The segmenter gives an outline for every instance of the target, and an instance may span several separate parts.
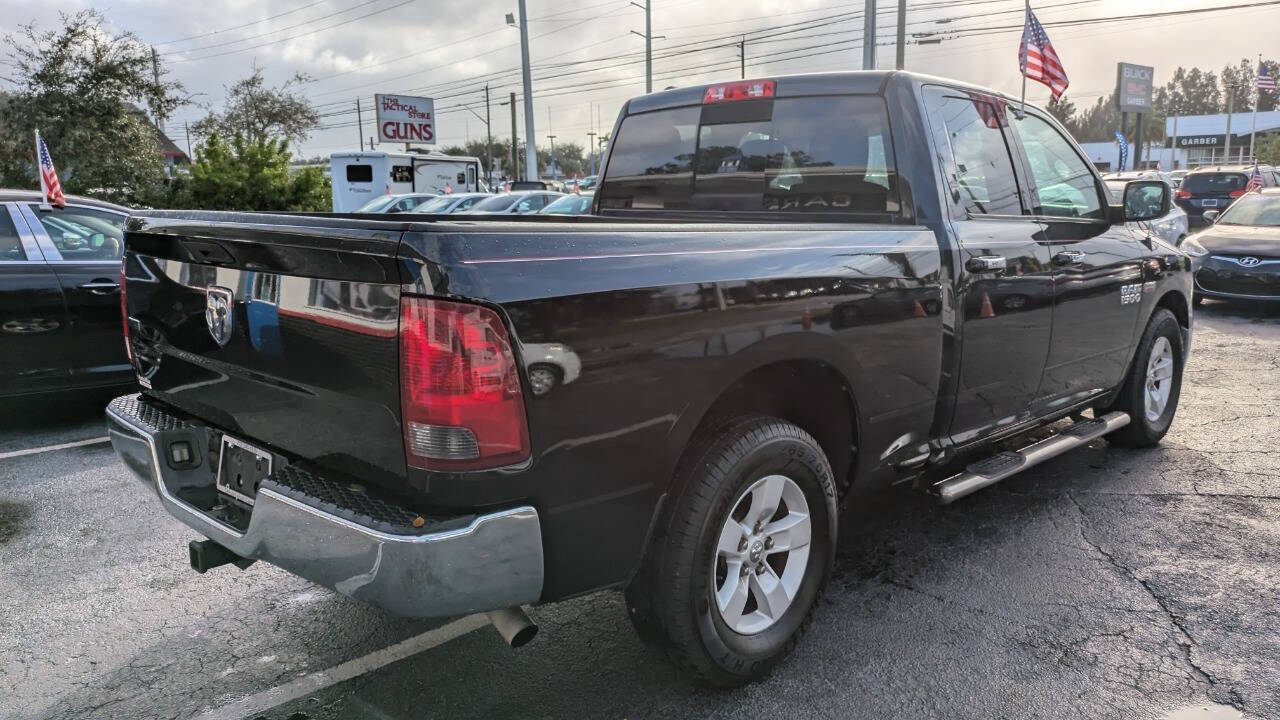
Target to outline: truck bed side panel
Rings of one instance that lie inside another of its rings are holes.
[[[938,245],[932,231],[878,226],[647,226],[623,223],[611,226],[486,225],[440,224],[430,232],[407,233],[402,251],[409,261],[405,291],[481,300],[499,306],[508,317],[519,342],[526,371],[536,363],[570,365],[557,388],[527,401],[535,457],[528,471],[461,477],[437,474],[422,481],[434,502],[445,507],[526,498],[540,508],[548,563],[544,597],[555,598],[623,580],[637,562],[653,512],[693,432],[719,395],[750,371],[777,362],[820,360],[848,379],[857,403],[862,477],[882,477],[891,457],[923,442],[935,407],[942,339]]]

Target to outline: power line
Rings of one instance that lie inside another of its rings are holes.
[[[170,45],[223,33],[248,27],[282,17],[322,4],[329,0],[315,0],[315,1],[293,9],[264,18],[239,25],[212,31],[197,34],[173,40],[154,43],[158,45]]]

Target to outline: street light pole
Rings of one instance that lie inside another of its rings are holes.
[[[905,66],[905,43],[906,15],[907,5],[906,0],[898,0],[898,5],[896,55],[896,61],[895,66],[897,70],[903,70]]]
[[[740,55],[740,78],[745,80],[745,36],[743,36],[739,43]]]
[[[651,0],[645,0],[645,47],[646,69],[646,93],[652,93],[652,63],[651,46],[652,40],[651,17]]]
[[[876,65],[875,45],[876,29],[876,0],[865,0],[863,46],[863,55],[862,70],[874,70]]]
[[[596,132],[588,132],[589,142],[588,148],[589,148],[590,167],[591,175],[596,175],[595,156],[595,140]]]
[[[530,62],[526,7],[526,0],[518,0],[519,26],[521,42],[523,91],[523,100],[525,120],[526,145],[525,170],[525,180],[536,181],[538,173],[535,140],[535,127],[534,122]]]
[[[1224,162],[1230,162],[1231,140],[1231,123],[1236,89],[1236,85],[1228,85],[1229,92],[1226,123],[1225,142]]]
[[[515,93],[511,91],[509,104],[511,109],[511,140],[510,155],[511,165],[509,171],[509,176],[512,181],[519,180],[518,138],[517,133],[517,119]]]
[[[485,117],[486,121],[486,178],[487,184],[492,185],[493,177],[492,154],[492,137],[490,119],[490,89],[487,83],[485,87],[486,111]]]

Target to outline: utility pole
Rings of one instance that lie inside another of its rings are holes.
[[[590,130],[587,134],[589,138],[589,145],[590,171],[591,175],[596,175],[595,154],[595,141],[596,133]]]
[[[485,89],[486,111],[486,171],[487,175],[486,180],[489,185],[492,185],[493,176],[492,155],[492,137],[490,119],[490,89],[487,83]]]
[[[186,121],[184,121],[184,134],[186,138],[187,151],[188,159],[192,161],[192,153],[191,142],[188,125]]]
[[[740,51],[740,78],[745,80],[745,36],[743,36],[739,43]]]
[[[514,181],[519,179],[518,146],[516,106],[515,93],[511,91],[510,96],[511,118],[511,146],[510,159],[511,163],[509,175],[510,179]]]
[[[876,65],[875,45],[876,31],[876,0],[865,0],[864,14],[863,53],[862,70],[874,70]]]
[[[898,0],[897,36],[895,69],[899,70],[903,70],[905,66],[905,45],[906,23],[906,0]]]
[[[550,107],[547,108],[548,120],[548,137],[550,145],[550,168],[551,176],[553,180],[556,178],[556,164],[554,143],[555,135],[551,134],[552,130],[551,109]]]
[[[651,20],[651,0],[644,0],[644,5],[633,1],[629,3],[636,7],[643,9],[645,13],[645,32],[642,34],[635,30],[629,31],[633,34],[643,37],[645,40],[645,62],[646,94],[652,92],[652,41],[654,37],[652,33]],[[665,36],[658,36],[664,39]]]
[[[1236,85],[1228,85],[1229,92],[1228,97],[1227,117],[1226,122],[1225,143],[1224,162],[1230,162],[1231,140],[1231,123],[1236,89]]]
[[[536,138],[533,113],[533,104],[526,6],[526,0],[518,0],[519,24],[521,39],[523,98],[525,121],[526,145],[526,159],[525,174],[526,180],[534,181],[538,179],[538,172],[535,139]]]
[[[160,78],[158,54],[154,46],[151,46],[151,59],[153,74],[153,80],[158,89],[160,85]],[[157,129],[163,133],[163,122],[165,118],[160,114],[160,110],[156,108],[154,120]]]
[[[358,97],[356,101],[358,125],[358,147],[363,148],[363,137],[364,139],[363,131],[362,116],[361,101]]]

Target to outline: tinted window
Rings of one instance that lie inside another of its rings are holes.
[[[1075,149],[1074,145],[1046,121],[1034,115],[1027,115],[1016,121],[1038,196],[1038,214],[1047,216],[1104,219],[1106,211],[1100,198],[1097,182],[1088,165]]]
[[[395,196],[389,195],[384,195],[371,199],[355,211],[358,213],[374,213],[383,211],[396,200]]]
[[[1243,189],[1249,180],[1244,173],[1218,173],[1210,172],[1189,174],[1184,180],[1181,189],[1194,193],[1229,193],[1234,190]]]
[[[477,212],[504,212],[524,196],[511,194],[492,197],[476,203],[470,209]]]
[[[725,212],[826,214],[834,218],[852,215],[874,219],[899,212],[896,175],[885,107],[881,98],[836,96],[736,102],[635,115],[625,119],[601,186],[602,207],[620,209],[685,209]]]
[[[346,165],[346,180],[349,182],[372,182],[372,169],[371,165]]]
[[[0,203],[0,261],[21,261],[26,260],[26,255],[12,219],[6,207]]]
[[[126,217],[120,213],[80,207],[68,207],[64,209],[43,211],[36,205],[30,206],[64,260],[119,260],[123,250],[123,228]]]
[[[947,173],[954,190],[959,194],[961,207],[970,215],[1021,215],[1022,211],[1020,196],[1004,131],[1008,124],[1007,106],[1002,98],[977,94],[961,95],[935,87],[930,93],[936,119],[942,123],[951,149],[952,161]]]

